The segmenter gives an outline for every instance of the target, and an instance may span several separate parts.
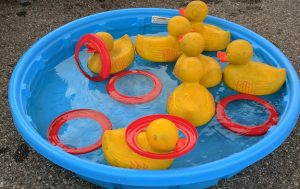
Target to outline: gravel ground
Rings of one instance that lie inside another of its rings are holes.
[[[20,5],[14,0],[0,0],[0,39],[1,49],[0,53],[1,95],[1,102],[0,136],[0,188],[97,188],[73,174],[53,164],[37,153],[24,142],[14,127],[7,100],[7,89],[10,76],[17,61],[26,50],[39,39],[54,29],[80,17],[108,10],[132,7],[158,7],[177,8],[185,5],[189,1],[175,0],[133,0],[73,0],[55,1],[44,0],[34,1],[29,4]],[[210,14],[244,25],[270,40],[286,54],[295,66],[299,76],[300,56],[299,52],[300,14],[300,0],[207,0],[210,8]],[[281,147],[267,157],[246,169],[229,180],[222,181],[214,188],[300,188],[300,151],[299,147],[300,141],[300,128],[299,125]]]

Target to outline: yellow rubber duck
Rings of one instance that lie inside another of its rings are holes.
[[[153,159],[142,156],[136,153],[128,146],[126,142],[125,136],[126,128],[121,128],[123,129],[109,130],[105,131],[103,136],[102,143],[102,149],[107,162],[111,165],[119,167],[135,169],[140,169],[157,170],[166,169],[170,167],[173,163],[173,159]],[[166,119],[156,119],[150,123],[146,130],[146,131],[140,133],[137,137],[137,141],[138,145],[146,151],[152,152],[156,153],[169,152],[175,149],[179,136],[178,130],[174,123]]]
[[[147,60],[155,62],[175,62],[182,53],[179,47],[178,39],[177,38],[181,35],[188,33],[191,29],[191,23],[185,17],[179,16],[175,16],[168,21],[168,34],[170,35],[164,36],[149,36],[137,35],[136,40],[136,50],[139,56]]]
[[[202,78],[204,71],[203,67],[199,59],[195,57],[186,57],[182,62],[182,68],[178,71],[177,76],[183,83],[176,88],[170,95],[168,99],[167,106],[167,110],[169,114],[178,116],[183,118],[191,122],[195,127],[200,126],[205,124],[211,120],[215,113],[215,106],[214,99],[210,92],[202,85],[199,83]]]
[[[226,53],[222,52],[218,52],[219,59],[223,62],[229,62],[229,65],[225,67],[223,74],[224,81],[226,85],[235,90],[239,92],[244,93],[255,95],[266,95],[274,93],[280,89],[284,83],[286,79],[286,70],[281,68],[277,68],[260,62],[250,61],[253,56],[253,49],[250,43],[244,40],[235,40],[229,44],[226,50]]]
[[[113,37],[108,33],[106,32],[99,32],[95,34],[102,39],[106,46],[109,51],[110,56],[111,60],[111,74],[113,74],[121,71],[125,69],[130,66],[134,59],[135,49],[134,51],[134,46],[129,36],[128,35],[124,35],[124,36],[114,41]],[[88,68],[94,73],[99,73],[101,70],[101,62],[100,57],[98,53],[93,53],[88,59]]]
[[[185,9],[181,9],[181,14],[185,17],[190,21],[192,25],[192,29],[198,32],[204,37],[205,41],[205,51],[214,51],[221,50],[226,48],[230,41],[230,33],[229,31],[225,31],[218,27],[213,25],[203,23],[204,20],[208,14],[208,7],[205,2],[199,1],[192,1],[187,5]]]
[[[183,74],[180,72],[185,71],[183,72],[189,75],[191,74],[187,72],[183,69],[186,69],[185,60],[186,58],[191,57],[196,57],[202,65],[203,69],[203,70],[200,71],[204,73],[199,83],[206,87],[213,87],[217,85],[221,82],[222,78],[222,72],[221,67],[218,62],[214,59],[210,57],[201,54],[203,51],[205,46],[205,42],[201,34],[200,34],[196,32],[191,32],[185,35],[184,35],[180,43],[180,47],[183,52],[183,53],[179,58],[176,63],[174,69],[174,73],[181,81]]]

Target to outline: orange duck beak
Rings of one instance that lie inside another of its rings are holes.
[[[179,14],[182,16],[184,16],[185,12],[184,8],[180,8],[179,10]]]
[[[182,35],[179,35],[177,39],[178,39],[179,44],[182,42],[184,34],[180,34]]]
[[[95,45],[91,43],[86,43],[85,46],[87,48],[87,52],[89,53],[93,53],[97,52]]]
[[[227,53],[226,52],[218,51],[217,54],[217,58],[222,62],[228,62],[227,59]]]

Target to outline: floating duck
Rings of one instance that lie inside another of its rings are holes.
[[[224,81],[226,85],[235,90],[239,92],[248,94],[257,95],[266,95],[274,93],[280,89],[284,83],[286,79],[286,73],[285,69],[279,68],[274,67],[260,62],[251,61],[253,54],[253,49],[250,43],[244,40],[235,40],[229,44],[225,52],[218,52],[218,58],[223,62],[229,62],[229,65],[225,67],[223,74]]]
[[[204,37],[205,41],[205,46],[204,50],[207,51],[214,51],[221,50],[226,48],[230,41],[230,33],[229,31],[225,31],[218,27],[213,25],[203,23],[204,20],[208,14],[208,7],[205,2],[199,1],[192,1],[187,5],[185,9],[180,9],[180,14],[185,17],[191,22],[192,28],[194,30],[199,33]]]
[[[204,69],[202,65],[200,60],[196,57],[187,57],[182,60],[182,65],[176,76],[180,79],[183,83],[178,86],[171,94],[168,99],[167,106],[167,110],[169,114],[181,117],[191,122],[195,126],[200,126],[205,124],[211,120],[215,113],[215,105],[213,96],[211,94],[200,82],[204,74]]]
[[[142,156],[136,153],[128,146],[126,142],[125,136],[126,128],[121,128],[123,129],[109,130],[105,131],[102,141],[102,147],[104,155],[108,163],[111,165],[119,167],[137,169],[144,169],[155,170],[166,169],[170,167],[173,163],[173,159],[153,159]],[[174,123],[166,119],[156,119],[150,123],[146,130],[146,131],[140,133],[137,137],[137,141],[138,145],[146,151],[157,153],[168,152],[172,151],[175,149],[177,142],[179,138],[179,133]]]
[[[147,60],[157,62],[175,62],[182,53],[179,47],[178,39],[177,38],[181,35],[188,33],[191,29],[191,23],[185,17],[179,16],[175,16],[168,21],[168,30],[169,36],[149,36],[137,35],[136,40],[136,50],[139,56]]]
[[[128,35],[124,35],[124,36],[114,41],[113,37],[108,33],[106,32],[99,32],[95,34],[105,43],[105,44],[109,52],[111,59],[111,74],[113,74],[121,71],[125,69],[130,66],[134,59],[135,49],[134,51],[134,46],[129,36]],[[101,62],[100,57],[98,53],[94,52],[88,59],[88,68],[94,73],[99,73],[101,70]]]
[[[185,80],[181,77],[192,77],[190,73],[185,70],[186,69],[185,61],[183,61],[189,57],[196,57],[202,65],[202,68],[200,72],[203,72],[203,75],[199,83],[206,87],[213,87],[217,85],[221,82],[222,78],[222,71],[220,66],[218,62],[214,59],[210,57],[201,54],[203,51],[205,46],[205,42],[201,34],[200,34],[196,32],[191,32],[183,36],[180,43],[180,47],[183,52],[183,53],[179,58],[176,63],[174,69],[174,73],[180,80],[184,81]],[[183,73],[187,74],[187,76],[184,75]]]

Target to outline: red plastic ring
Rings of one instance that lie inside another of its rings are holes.
[[[196,129],[191,123],[186,120],[179,117],[165,114],[158,114],[156,115],[152,115],[144,117],[141,118],[131,123],[126,130],[126,134],[125,135],[128,146],[134,151],[140,155],[150,158],[155,159],[171,159],[179,157],[187,153],[193,149],[196,144],[198,138],[198,134]],[[163,154],[148,152],[139,147],[136,140],[136,136],[141,132],[154,120],[158,119],[160,118],[164,118],[169,120],[173,122],[176,126],[186,137],[185,139],[181,138],[178,142],[176,147],[174,151],[169,153],[163,153]]]
[[[267,132],[270,127],[277,124],[279,118],[276,110],[273,106],[263,99],[252,95],[244,94],[239,94],[235,95],[229,96],[221,100],[217,106],[216,112],[218,121],[226,128],[236,133],[247,136],[258,136],[263,135]],[[229,118],[225,112],[225,109],[228,104],[235,100],[250,100],[254,101],[263,105],[269,113],[268,121],[267,119],[263,124],[249,127],[249,126],[236,123]]]
[[[120,102],[128,104],[140,104],[148,102],[152,100],[157,97],[160,93],[162,89],[162,85],[158,77],[151,73],[146,71],[138,70],[127,70],[129,71],[124,71],[117,74],[112,77],[109,81],[107,85],[107,91],[110,96],[114,99]],[[127,76],[125,75],[130,75],[133,74],[138,74],[143,75],[149,77],[152,81],[154,85],[153,89],[148,93],[142,96],[128,96],[118,92],[115,86],[115,82],[122,77]]]
[[[78,42],[75,49],[75,60],[76,64],[80,71],[84,76],[90,80],[95,81],[101,81],[106,79],[110,76],[111,66],[111,62],[109,52],[104,43],[97,35],[93,34],[87,34],[83,36],[82,36]],[[101,72],[95,77],[93,77],[86,73],[82,67],[81,64],[79,57],[79,53],[82,45],[87,44],[85,43],[90,43],[93,47],[95,51],[95,52],[99,53],[101,61]]]
[[[59,129],[60,129],[63,124],[70,120],[78,118],[88,118],[93,119],[98,122],[98,123],[102,128],[102,132],[103,134],[105,130],[110,130],[112,129],[112,125],[109,119],[103,114],[99,112],[93,110],[85,109],[77,109],[79,110],[74,110],[66,112],[57,117],[51,124],[48,131],[48,138],[51,143],[52,144],[60,147],[65,151],[71,154],[83,154],[91,152],[101,147],[102,145],[102,137],[95,143],[89,146],[81,148],[73,148],[66,145],[62,143],[58,136]]]

